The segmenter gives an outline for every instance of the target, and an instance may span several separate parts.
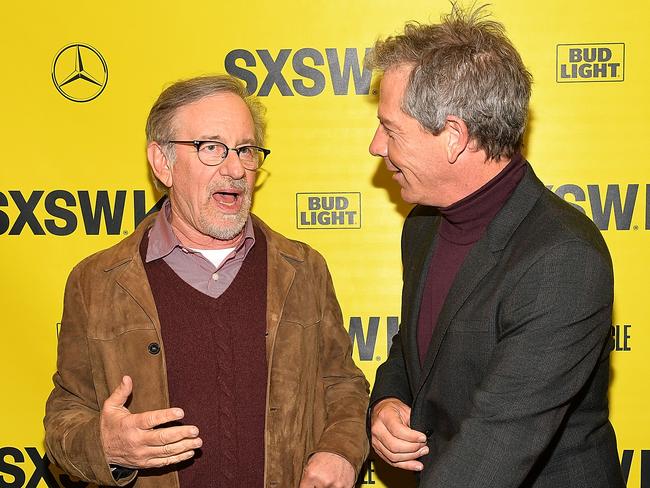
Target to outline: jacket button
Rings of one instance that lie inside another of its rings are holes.
[[[157,355],[160,351],[160,345],[157,343],[153,342],[148,345],[148,352],[153,355]]]

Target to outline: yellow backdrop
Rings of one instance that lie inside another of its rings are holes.
[[[0,246],[2,325],[0,332],[0,487],[75,486],[62,476],[46,477],[41,419],[55,366],[57,329],[65,279],[72,266],[82,258],[123,238],[159,198],[149,182],[144,150],[144,120],[153,101],[168,82],[198,74],[231,71],[262,97],[268,108],[270,156],[255,199],[254,211],[283,234],[311,243],[327,257],[355,349],[355,356],[371,383],[399,322],[400,286],[399,235],[407,209],[379,161],[366,151],[375,127],[375,79],[362,68],[362,60],[375,38],[397,32],[407,20],[433,21],[450,8],[447,1],[332,0],[327,2],[176,2],[168,1],[116,2],[13,2],[3,6],[0,35],[3,68],[0,83],[2,158],[0,169]],[[610,393],[613,420],[629,488],[650,487],[649,346],[646,288],[650,258],[650,183],[647,151],[650,110],[649,4],[643,0],[608,2],[549,0],[537,4],[515,0],[493,0],[492,11],[504,24],[535,79],[525,154],[545,183],[596,221],[610,246],[616,270],[615,342]],[[363,476],[364,485],[406,487],[386,468],[371,462]]]

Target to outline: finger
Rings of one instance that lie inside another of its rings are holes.
[[[402,423],[401,418],[396,415],[389,415],[381,416],[381,413],[378,420],[382,422],[385,427],[392,436],[407,442],[423,444],[426,443],[426,435],[423,433],[413,429]]]
[[[193,439],[197,438],[199,434],[199,430],[196,426],[190,425],[184,426],[178,426],[155,429],[146,432],[143,436],[143,443],[148,446],[160,446],[175,443],[185,439]]]
[[[422,471],[423,469],[423,465],[421,462],[417,461],[408,461],[404,462],[392,463],[393,466],[398,468],[401,469],[411,471]]]
[[[202,439],[198,438],[192,439],[185,439],[181,441],[170,444],[167,444],[153,448],[150,448],[151,456],[156,458],[173,457],[192,450],[202,447]]]
[[[398,461],[394,458],[392,453],[385,448],[384,446],[373,441],[372,445],[374,450],[380,458],[390,465],[398,468],[410,471],[421,471],[423,468],[423,464],[419,461],[415,459]]]
[[[105,401],[105,405],[108,407],[119,408],[123,407],[128,399],[132,392],[132,379],[128,376],[124,376],[120,384],[111,394]]]
[[[190,450],[174,456],[169,457],[153,458],[150,459],[145,462],[143,468],[156,468],[163,467],[179,463],[186,460],[191,459],[194,455],[196,451]]]
[[[374,427],[377,422],[383,423],[391,434],[396,437],[409,442],[413,442],[426,443],[426,435],[423,433],[410,428],[410,407],[397,399],[390,398],[381,401],[373,408],[372,417],[372,426]]]
[[[135,426],[141,429],[146,430],[152,429],[157,426],[170,422],[182,419],[184,416],[183,410],[179,408],[170,408],[144,412],[138,414],[134,414],[132,418]]]
[[[371,430],[372,439],[378,439],[381,443],[387,447],[389,451],[396,453],[414,453],[426,446],[426,442],[413,442],[409,440],[405,440],[394,435],[383,422],[380,421],[373,424]],[[418,436],[419,439],[422,438]]]
[[[426,447],[427,447],[425,443],[414,443],[402,440],[391,435],[390,433],[386,432],[386,433],[373,436],[379,440],[387,449],[394,453],[407,454],[416,454]]]
[[[375,450],[382,455],[383,458],[387,461],[393,463],[416,460],[423,456],[427,455],[429,452],[428,446],[423,446],[413,451],[402,451],[396,450],[379,438],[373,436],[372,441],[372,445]]]

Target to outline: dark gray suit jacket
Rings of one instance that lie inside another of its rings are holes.
[[[529,166],[522,181],[467,256],[454,281],[438,320],[424,365],[420,368],[416,334],[420,303],[440,218],[434,209],[417,205],[406,220],[402,238],[403,278],[402,321],[399,333],[395,336],[388,359],[378,370],[370,404],[384,397],[396,397],[412,407],[411,427],[427,434],[430,453],[422,459],[425,467],[420,476],[420,486],[435,488],[601,488],[624,488],[613,429],[608,419],[609,354],[612,347],[610,332],[613,295],[612,263],[606,244],[594,224],[584,215],[546,189]]]

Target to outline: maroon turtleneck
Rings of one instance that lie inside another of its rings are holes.
[[[438,209],[442,217],[438,230],[436,243],[428,271],[419,314],[417,335],[420,364],[424,363],[434,329],[450,288],[464,260],[471,248],[483,235],[487,227],[508,199],[525,174],[526,162],[520,154],[516,154],[503,170],[483,186],[468,196],[447,207]]]

